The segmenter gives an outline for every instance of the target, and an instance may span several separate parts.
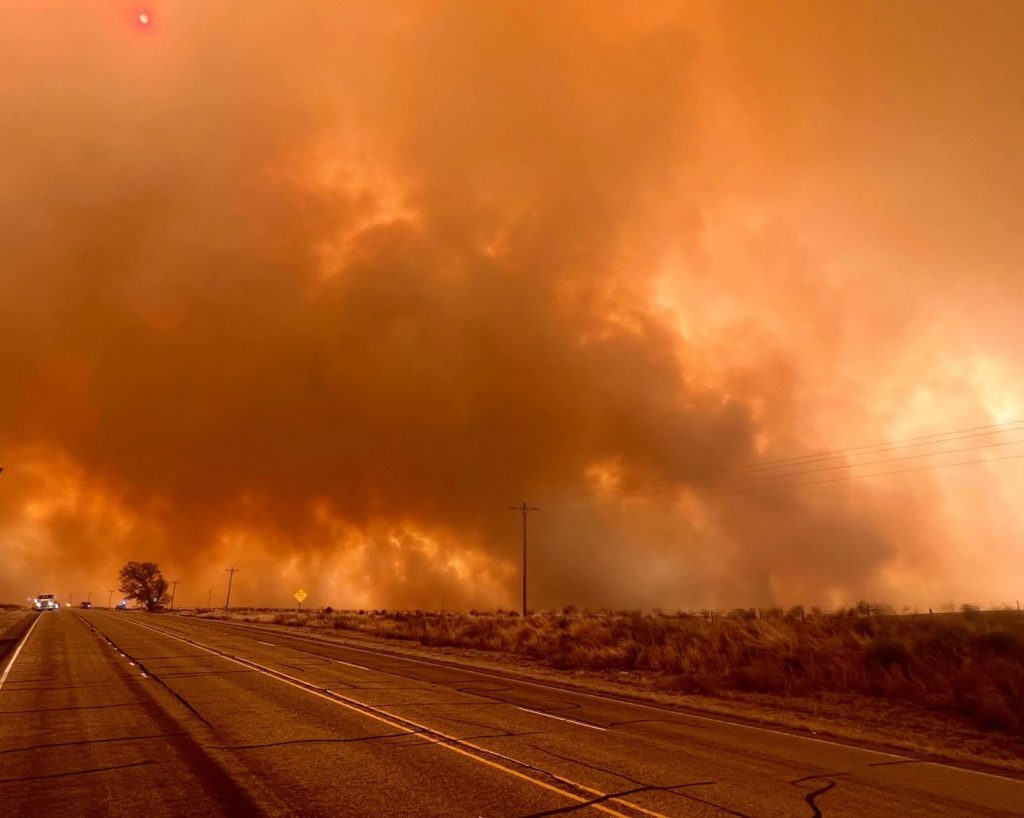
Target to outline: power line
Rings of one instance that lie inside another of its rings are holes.
[[[1024,431],[1024,422],[1017,420],[1015,427],[963,434],[956,432],[950,432],[928,436],[935,439],[926,441],[921,438],[914,438],[892,441],[887,444],[875,444],[816,455],[808,455],[797,458],[789,458],[779,461],[772,461],[729,469],[717,470],[721,472],[741,472],[777,469],[805,465],[848,457],[856,457],[923,446],[927,446],[992,435]]]
[[[1020,428],[1024,428],[1024,420],[1014,420],[929,434],[846,448],[832,450],[770,461],[737,468],[758,468],[807,459],[827,458],[843,456],[868,449],[885,448],[899,444],[910,444],[916,441],[926,441],[936,438],[946,438],[952,435],[959,435],[963,434],[967,437],[980,436],[1008,431],[1016,431]],[[945,442],[940,439],[933,442]],[[976,434],[965,434],[971,432]],[[917,445],[926,445],[922,443]]]
[[[716,492],[723,495],[744,494],[759,491],[765,491],[840,482],[850,480],[890,475],[933,470],[973,464],[986,464],[991,462],[1024,458],[1024,453],[1019,453],[982,459],[966,460],[951,463],[927,465],[860,475],[848,475],[822,480],[801,482],[781,485],[766,485],[729,492]]]
[[[878,443],[762,462],[733,467],[689,473],[677,476],[648,481],[630,488],[612,487],[579,494],[612,494],[625,493],[663,486],[670,487],[681,484],[691,484],[704,478],[719,476],[726,478],[758,471],[771,471],[784,468],[809,465],[847,457],[855,457],[922,446],[953,442],[957,440],[1020,431],[1024,431],[1024,421],[1018,420],[908,438],[899,439],[885,443]],[[928,456],[935,453],[923,453],[915,456]]]
[[[823,473],[846,468],[855,468],[953,454],[1024,443],[1023,439],[1000,441],[972,446],[884,458],[856,463],[845,463],[819,468],[798,470],[737,479],[727,479],[696,482],[679,480],[667,481],[658,486],[638,487],[636,489],[624,488],[617,494],[628,497],[654,495],[670,492],[679,488],[712,489],[761,483],[782,478],[800,477],[811,474]]]
[[[642,496],[663,488],[668,491],[683,486],[698,487],[724,484],[709,478],[719,477],[723,480],[759,471],[776,471],[759,479],[787,476],[799,476],[803,471],[778,473],[778,469],[811,465],[844,457],[857,457],[922,446],[930,446],[976,437],[1024,431],[1024,420],[1015,420],[893,440],[887,443],[876,443],[728,468],[709,470],[653,480],[627,486],[609,486],[563,492],[562,496],[568,498],[590,498],[595,496]],[[960,449],[924,452],[902,459],[910,459],[960,451]],[[845,463],[830,468],[854,467],[868,463]],[[963,449],[984,448],[994,444],[984,444]],[[895,461],[901,458],[888,458],[877,462]]]

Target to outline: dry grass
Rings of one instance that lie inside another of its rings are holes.
[[[761,619],[747,610],[712,619],[694,615],[667,615],[630,612],[574,612],[533,614],[525,619],[513,614],[394,612],[340,612],[280,613],[246,617],[255,621],[356,632],[381,638],[414,641],[429,647],[462,648],[521,657],[556,670],[605,672],[642,677],[655,689],[686,694],[724,694],[737,691],[790,699],[852,694],[884,699],[972,720],[976,728],[1024,739],[1024,616],[1015,611],[979,612],[969,608],[959,613],[908,616],[872,615],[866,606],[829,614],[806,615],[799,609],[772,612]]]

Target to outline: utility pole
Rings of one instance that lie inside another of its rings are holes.
[[[208,602],[207,609],[212,609],[212,589],[208,589]]]
[[[176,592],[176,586],[181,582],[176,580],[169,583],[172,585],[172,593],[170,603],[170,610],[174,610],[174,603]]]
[[[530,507],[524,499],[522,506],[512,507],[508,507],[508,510],[519,511],[522,515],[522,616],[525,618],[527,614],[527,516],[530,511],[540,511],[539,507]]]
[[[232,585],[233,578],[233,574],[239,570],[233,567],[224,570],[229,573],[229,580],[225,605],[225,611],[227,611],[229,607],[231,589]]]
[[[112,594],[114,593],[114,589],[110,589],[108,595],[108,608],[109,610],[112,606]]]

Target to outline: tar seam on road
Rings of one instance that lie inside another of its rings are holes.
[[[19,643],[0,678],[0,689],[2,689],[14,664],[32,632],[40,620],[41,616],[37,615],[36,619],[29,628]]]
[[[19,747],[4,750],[0,750],[0,754],[6,754],[64,747],[124,742],[129,742],[168,738],[186,735],[186,733],[169,733],[145,736],[128,736],[99,739],[93,739],[45,744]]]
[[[97,628],[89,622],[76,615],[76,619],[104,640],[122,656],[130,660],[131,664],[136,665],[140,668],[143,678],[151,678],[155,681],[192,713],[201,722],[208,727],[212,727],[209,721],[183,696],[169,686],[164,680],[153,674],[135,657],[128,654],[105,633],[99,632]]]
[[[823,814],[820,807],[816,804],[816,799],[837,786],[837,782],[833,779],[844,773],[830,775],[813,775],[804,777],[791,782],[790,783],[794,785],[799,785],[805,782],[814,781],[823,781],[827,784],[808,793],[804,799],[811,808],[813,812],[814,818],[823,818]]]
[[[0,779],[0,783],[19,783],[27,781],[56,779],[88,774],[99,773],[145,766],[150,766],[156,763],[152,761],[137,762],[107,767],[92,768],[61,773],[48,774],[18,778],[10,778]]]
[[[530,747],[537,751],[576,765],[583,766],[593,770],[623,779],[639,787],[638,791],[657,791],[666,793],[676,797],[690,800],[713,807],[718,811],[742,818],[754,818],[748,814],[737,811],[718,803],[680,791],[687,788],[713,785],[720,782],[714,780],[689,782],[676,785],[655,785],[636,779],[621,772],[585,762],[579,759],[563,755],[531,743]]]
[[[256,669],[277,680],[395,728],[407,730],[410,734],[457,753],[477,762],[577,802],[580,807],[589,807],[619,818],[629,818],[629,816],[603,805],[600,801],[606,799],[626,808],[654,818],[669,818],[662,814],[622,799],[615,794],[608,794],[546,771],[539,770],[523,762],[420,724],[408,719],[387,713],[380,715],[373,707],[325,689],[316,688],[309,683],[247,659],[235,656],[166,630],[132,621],[135,626],[164,635],[241,665]],[[479,754],[496,757],[516,765],[534,769],[569,787],[589,793],[595,798],[583,797],[483,757]],[[434,740],[433,736],[440,737],[441,741]]]

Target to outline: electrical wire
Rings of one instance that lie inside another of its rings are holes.
[[[739,486],[790,477],[795,477],[857,467],[876,465],[965,452],[1024,443],[1024,438],[1012,440],[989,443],[972,446],[921,453],[854,463],[846,463],[820,468],[799,470],[781,473],[742,478],[737,480],[729,479],[693,482],[680,480],[654,489],[670,490],[677,487],[708,488]],[[620,493],[629,495],[633,492],[627,488]]]
[[[818,480],[779,484],[770,481],[846,469],[940,456],[1024,443],[1024,439],[981,443],[977,445],[923,452],[860,462],[845,461],[839,464],[810,469],[799,467],[814,466],[842,458],[855,458],[927,446],[934,446],[973,438],[1024,431],[1024,421],[1017,420],[895,440],[887,443],[877,443],[725,469],[705,471],[628,486],[614,486],[568,493],[569,497],[616,497],[642,499],[674,494],[685,488],[696,489],[715,494],[734,494],[760,490],[822,484],[862,478],[921,471],[1024,457],[1020,454],[919,466],[862,475],[852,474]]]
[[[653,488],[661,485],[672,486],[684,483],[689,485],[706,482],[701,478],[712,478],[719,476],[726,478],[758,471],[768,471],[814,464],[849,457],[855,457],[951,442],[978,437],[1024,431],[1024,422],[1019,420],[909,438],[842,449],[733,467],[695,472],[650,481],[637,485],[638,489]],[[595,493],[607,492],[616,493],[617,488],[599,489]],[[931,453],[923,453],[917,456],[926,456]]]
[[[961,466],[1024,458],[1024,452],[1020,453],[998,456],[989,458],[959,461],[951,463],[927,465],[860,475],[848,475],[822,480],[800,482],[774,486],[768,485],[731,492],[718,492],[723,495],[742,494],[765,490],[788,489],[803,486],[812,486],[858,479],[925,471]]]

